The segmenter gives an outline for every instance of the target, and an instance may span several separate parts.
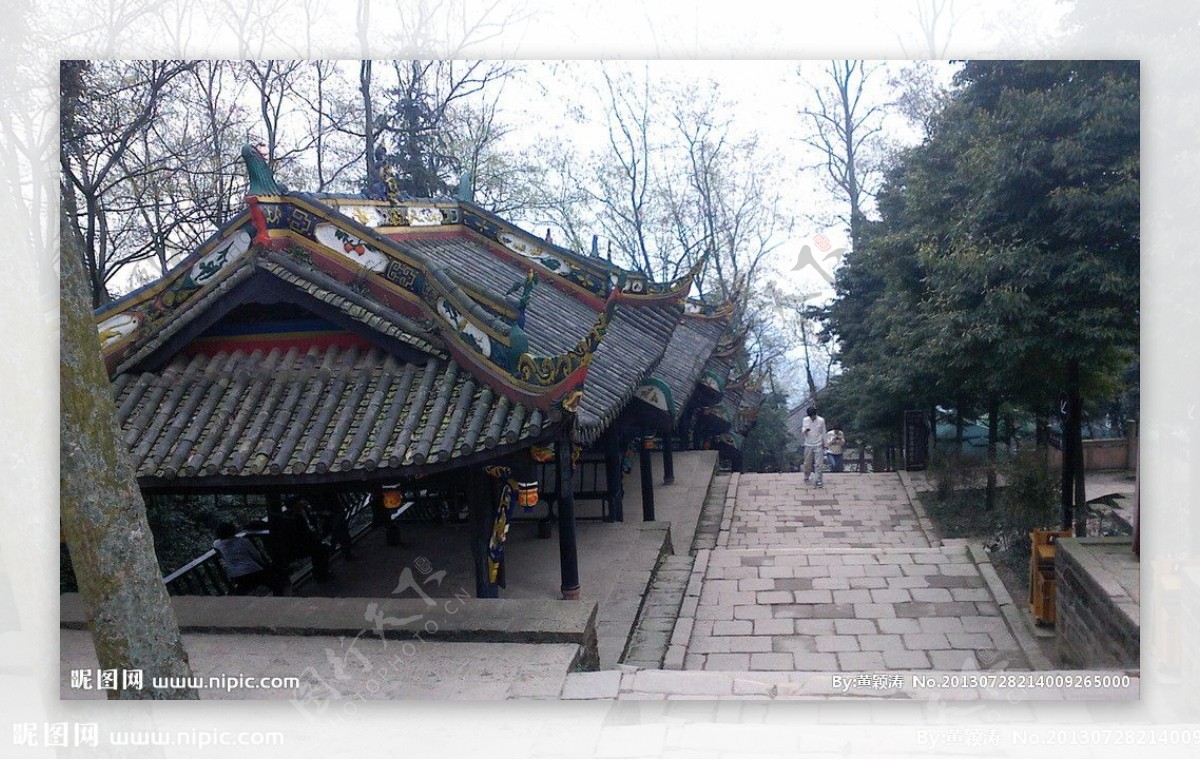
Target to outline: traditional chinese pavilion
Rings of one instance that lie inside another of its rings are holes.
[[[605,464],[606,519],[622,520],[620,459],[632,443],[660,436],[668,465],[674,438],[698,447],[733,446],[737,411],[725,394],[729,379],[728,308],[713,308],[687,298],[695,272],[664,285],[599,258],[568,251],[517,228],[463,198],[407,199],[378,182],[375,197],[290,192],[278,185],[253,147],[242,150],[251,178],[245,208],[163,278],[99,309],[95,314],[123,430],[142,490],[162,493],[263,492],[277,510],[281,494],[344,488],[374,492],[382,505],[384,486],[453,472],[461,477],[482,542],[504,521],[505,482],[532,471],[534,457],[552,461],[564,598],[578,596],[572,486],[580,448]],[[495,577],[477,560],[480,594],[494,590]]]

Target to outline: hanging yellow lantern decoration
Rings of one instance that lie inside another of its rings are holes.
[[[383,491],[383,504],[384,508],[391,510],[399,508],[402,502],[402,493],[399,491]]]
[[[518,505],[527,511],[533,509],[536,505],[539,499],[538,489],[539,485],[538,481],[527,481],[523,482],[517,482]]]

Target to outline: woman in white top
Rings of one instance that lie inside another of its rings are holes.
[[[831,472],[842,472],[844,468],[843,463],[844,448],[846,440],[843,431],[836,428],[827,433],[825,445],[827,457],[829,461],[829,468]]]
[[[237,535],[233,523],[223,522],[218,525],[216,532],[217,539],[213,543],[213,547],[218,553],[225,568],[226,574],[233,586],[233,595],[245,595],[262,584],[270,584],[277,593],[281,593],[282,589],[276,586],[270,564],[249,539]]]

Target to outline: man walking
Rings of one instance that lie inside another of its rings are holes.
[[[807,415],[802,424],[802,432],[804,448],[804,463],[803,467],[805,484],[811,483],[812,475],[815,469],[815,487],[823,489],[824,449],[827,432],[825,419],[817,415],[817,409],[811,406],[806,409]]]

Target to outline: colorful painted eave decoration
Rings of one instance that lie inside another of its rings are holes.
[[[299,195],[248,197],[249,210],[186,259],[160,282],[96,313],[106,362],[111,372],[140,337],[147,336],[164,317],[229,274],[240,259],[258,259],[262,251],[274,250],[296,262],[315,269],[407,316],[427,322],[445,340],[450,353],[465,366],[497,381],[497,390],[522,403],[545,410],[558,406],[572,412],[580,401],[589,362],[606,331],[614,301],[609,298],[590,331],[570,351],[558,357],[528,354],[524,331],[475,302],[447,273],[414,254],[400,249],[383,236],[328,207]]]
[[[700,382],[702,384],[718,394],[723,394],[727,380],[727,376],[720,373],[713,369],[709,368],[704,370],[701,377]]]
[[[675,417],[676,413],[676,407],[669,386],[660,379],[651,378],[642,382],[635,393],[637,398],[654,408]]]
[[[157,325],[198,292],[223,280],[242,262],[251,250],[254,232],[247,213],[242,212],[161,279],[97,309],[95,314],[102,352],[108,371],[112,372],[140,338],[150,333]]]
[[[714,355],[720,358],[729,359],[739,354],[744,348],[745,339],[748,333],[748,328],[737,334],[730,335],[720,341]]]
[[[728,301],[719,305],[710,304],[694,298],[688,298],[685,303],[684,315],[689,318],[719,320],[728,320],[733,314],[736,305],[734,301]]]
[[[399,248],[383,235],[303,197],[260,199],[270,238],[297,244],[317,255],[314,265],[339,279],[360,281],[376,299],[404,314],[432,320],[439,334],[446,339],[450,352],[462,364],[492,376],[517,393],[523,402],[543,409],[559,404],[570,408],[572,397],[580,395],[587,364],[606,331],[610,315],[608,310],[601,311],[595,324],[571,351],[557,357],[528,354],[525,333],[517,326],[500,319],[471,298],[446,270],[433,266],[417,254]]]
[[[624,281],[619,288],[622,299],[635,303],[651,303],[655,304],[668,303],[685,304],[686,312],[686,299],[696,278],[705,264],[703,256],[689,271],[679,278],[666,283],[658,283],[651,280],[646,275],[636,272],[624,272]]]
[[[358,223],[387,235],[426,235],[439,232],[451,232],[455,229],[469,231],[488,243],[491,252],[525,267],[531,267],[550,282],[580,298],[597,309],[602,309],[612,289],[608,282],[616,267],[585,259],[572,252],[542,240],[495,217],[470,203],[461,201],[416,199],[409,201],[394,201],[351,198],[331,198],[325,201]]]
[[[681,278],[665,283],[657,283],[641,273],[627,271],[606,262],[597,261],[543,240],[494,216],[467,201],[433,200],[420,199],[398,202],[349,198],[337,198],[326,201],[360,224],[387,233],[426,234],[448,227],[460,226],[492,244],[490,251],[524,266],[530,266],[551,282],[599,310],[614,292],[624,301],[634,304],[656,305],[666,302],[682,302],[703,265],[703,260]]]

